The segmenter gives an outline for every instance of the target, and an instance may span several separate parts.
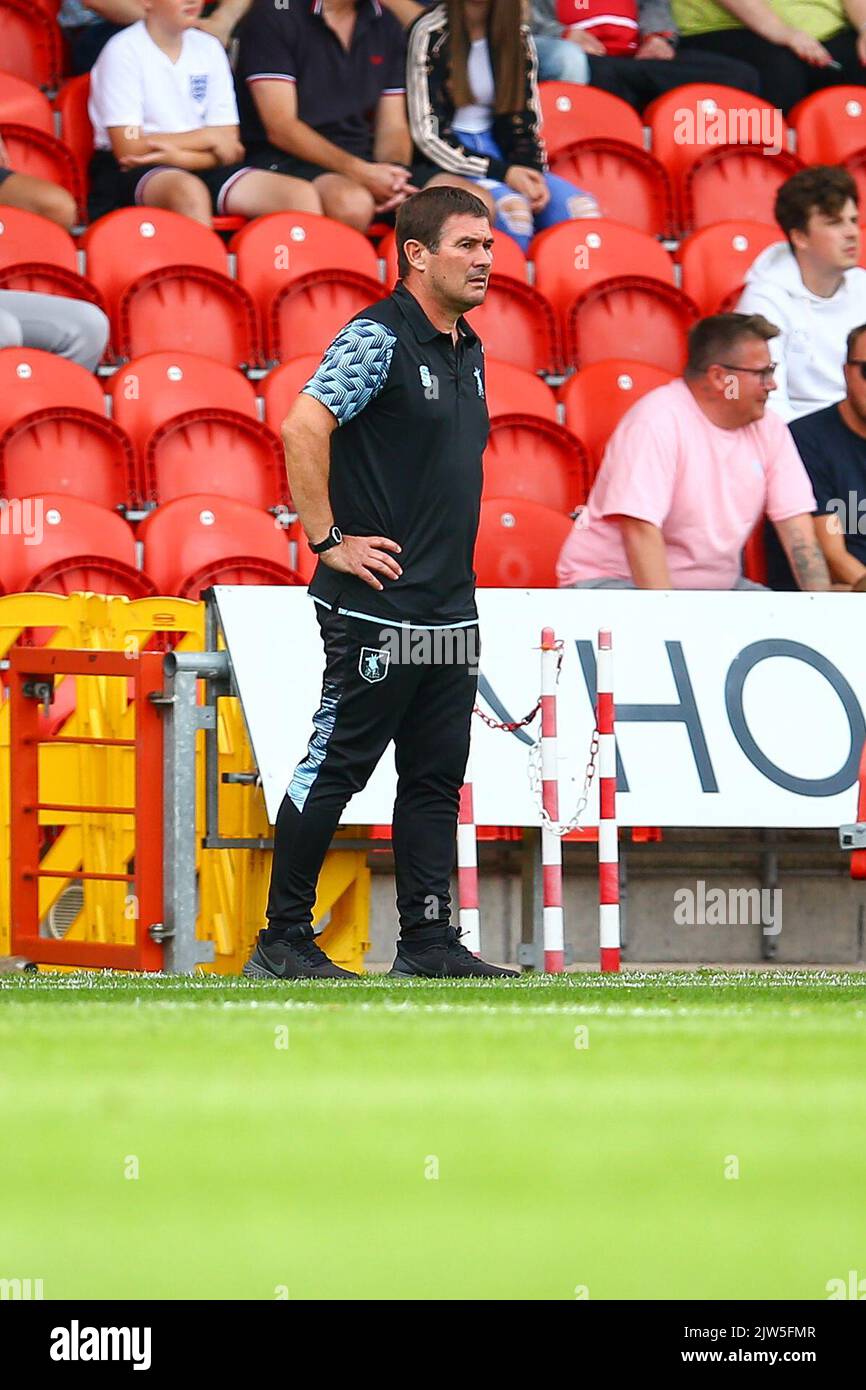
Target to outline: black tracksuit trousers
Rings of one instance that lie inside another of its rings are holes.
[[[458,804],[468,756],[471,715],[477,690],[478,626],[440,630],[400,629],[387,623],[346,616],[316,604],[326,657],[321,703],[305,759],[298,766],[278,814],[267,912],[268,938],[309,936],[318,876],[341,815],[350,797],[364,786],[392,739],[398,779],[393,815],[393,836],[398,912],[401,934],[450,925],[450,878],[454,867]]]

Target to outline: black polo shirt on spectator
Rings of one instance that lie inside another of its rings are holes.
[[[484,384],[484,358],[480,340],[463,318],[458,319],[458,344],[432,324],[413,295],[400,283],[390,296],[358,314],[335,336],[314,376],[302,390],[329,408],[340,426],[331,435],[330,498],[335,522],[346,535],[384,535],[400,544],[400,579],[381,578],[385,588],[378,592],[360,578],[334,570],[320,560],[308,591],[318,602],[354,617],[417,625],[467,625],[477,621],[473,556],[480,511],[483,452],[490,432]]]
[[[866,439],[850,429],[843,420],[837,403],[792,421],[789,427],[810,478],[817,503],[817,515],[838,513],[845,529],[844,540],[848,552],[866,565]],[[785,554],[777,538],[767,536],[768,578],[772,589],[796,589]]]
[[[322,0],[293,0],[289,8],[279,8],[269,0],[258,0],[241,25],[237,74],[241,132],[248,158],[258,165],[274,164],[286,158],[287,152],[269,144],[251,92],[256,81],[287,81],[296,84],[297,117],[347,153],[366,160],[372,159],[375,109],[381,96],[405,92],[406,46],[404,32],[396,18],[375,0],[358,0],[355,26],[348,52],[322,15]]]

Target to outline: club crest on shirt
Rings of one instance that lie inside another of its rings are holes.
[[[196,103],[202,103],[206,100],[208,85],[208,76],[205,72],[201,74],[191,74],[189,80],[191,96]]]
[[[484,388],[481,371],[480,367],[475,367],[473,371],[477,387],[477,393],[480,398],[484,399]]]
[[[391,653],[386,649],[374,649],[367,647],[363,647],[360,652],[359,663],[359,672],[362,678],[370,683],[376,683],[384,679],[388,672]]]

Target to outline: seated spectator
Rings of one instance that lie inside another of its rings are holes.
[[[719,83],[757,94],[760,90],[760,76],[753,66],[734,57],[692,49],[687,54],[679,51],[679,35],[667,0],[562,0],[531,0],[531,28],[538,55],[538,80],[558,80],[601,87],[628,101],[639,111],[658,95],[689,82]]]
[[[839,84],[863,84],[866,58],[866,33],[863,26],[866,15],[858,0],[821,0],[821,4],[800,0],[713,0],[672,0],[674,17],[681,34],[680,47],[685,56],[693,48],[746,61],[759,71],[761,79],[760,95],[786,114],[799,100],[822,87]]]
[[[749,270],[737,312],[763,315],[779,328],[777,392],[770,406],[787,421],[830,405],[844,394],[843,364],[846,335],[857,324],[866,320],[866,271],[858,265],[860,251],[859,194],[854,178],[842,167],[814,166],[792,176],[778,190],[774,214],[788,242],[771,245],[759,254]]]
[[[67,190],[47,180],[14,171],[10,166],[10,157],[0,137],[0,204],[20,208],[42,216],[70,231],[76,221],[76,201]]]
[[[834,584],[849,588],[866,581],[866,324],[860,324],[848,336],[844,376],[847,394],[842,401],[792,422],[790,429],[813,486],[817,507],[815,529]],[[766,536],[768,578],[772,589],[790,589],[795,587],[788,562],[772,536]]]
[[[411,192],[411,143],[405,109],[405,38],[399,21],[375,0],[331,0],[326,11],[320,3],[280,7],[266,3],[255,5],[241,27],[238,67],[242,135],[251,160],[257,166],[308,181],[326,215],[365,232],[374,216],[392,212]]]
[[[24,347],[40,349],[73,360],[93,372],[102,357],[108,340],[109,324],[106,315],[96,306],[85,301],[38,293],[0,290],[0,347]]]
[[[594,196],[565,179],[548,173],[539,127],[539,107],[534,46],[527,27],[521,24],[521,0],[462,0],[448,0],[421,15],[410,29],[407,75],[409,122],[416,150],[415,182],[421,186],[444,184],[462,187],[479,195],[489,207],[494,226],[510,235],[526,250],[534,233],[572,218],[596,217],[600,213]]]
[[[815,505],[810,482],[785,424],[764,408],[773,386],[773,365],[768,346],[778,330],[759,315],[723,314],[703,319],[691,329],[685,376],[648,393],[627,412],[612,435],[585,508],[565,543],[556,568],[560,586],[577,588],[712,589],[725,590],[762,588],[742,576],[741,552],[759,519],[766,513],[775,526],[801,589],[827,590],[830,586],[826,563],[816,539],[812,515]]]
[[[316,193],[303,181],[257,169],[242,160],[244,152],[238,137],[238,115],[232,76],[226,54],[217,39],[193,28],[202,0],[144,0],[148,16],[110,39],[92,71],[89,107],[96,149],[91,164],[90,216],[93,220],[113,209],[136,203],[170,209],[210,226],[213,212],[251,217],[282,210],[322,211]]]
[[[63,0],[57,18],[65,33],[70,50],[73,75],[79,75],[89,72],[108,40],[128,25],[145,17],[145,0]],[[250,6],[253,0],[219,0],[218,4],[206,6],[210,17],[197,19],[197,27],[216,36],[226,48],[234,28]]]

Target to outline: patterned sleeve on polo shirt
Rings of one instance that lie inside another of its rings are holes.
[[[328,348],[318,369],[302,390],[321,402],[335,417],[340,425],[346,424],[361,412],[382,390],[387,380],[397,339],[394,333],[380,322],[364,318],[351,321],[336,336]]]

